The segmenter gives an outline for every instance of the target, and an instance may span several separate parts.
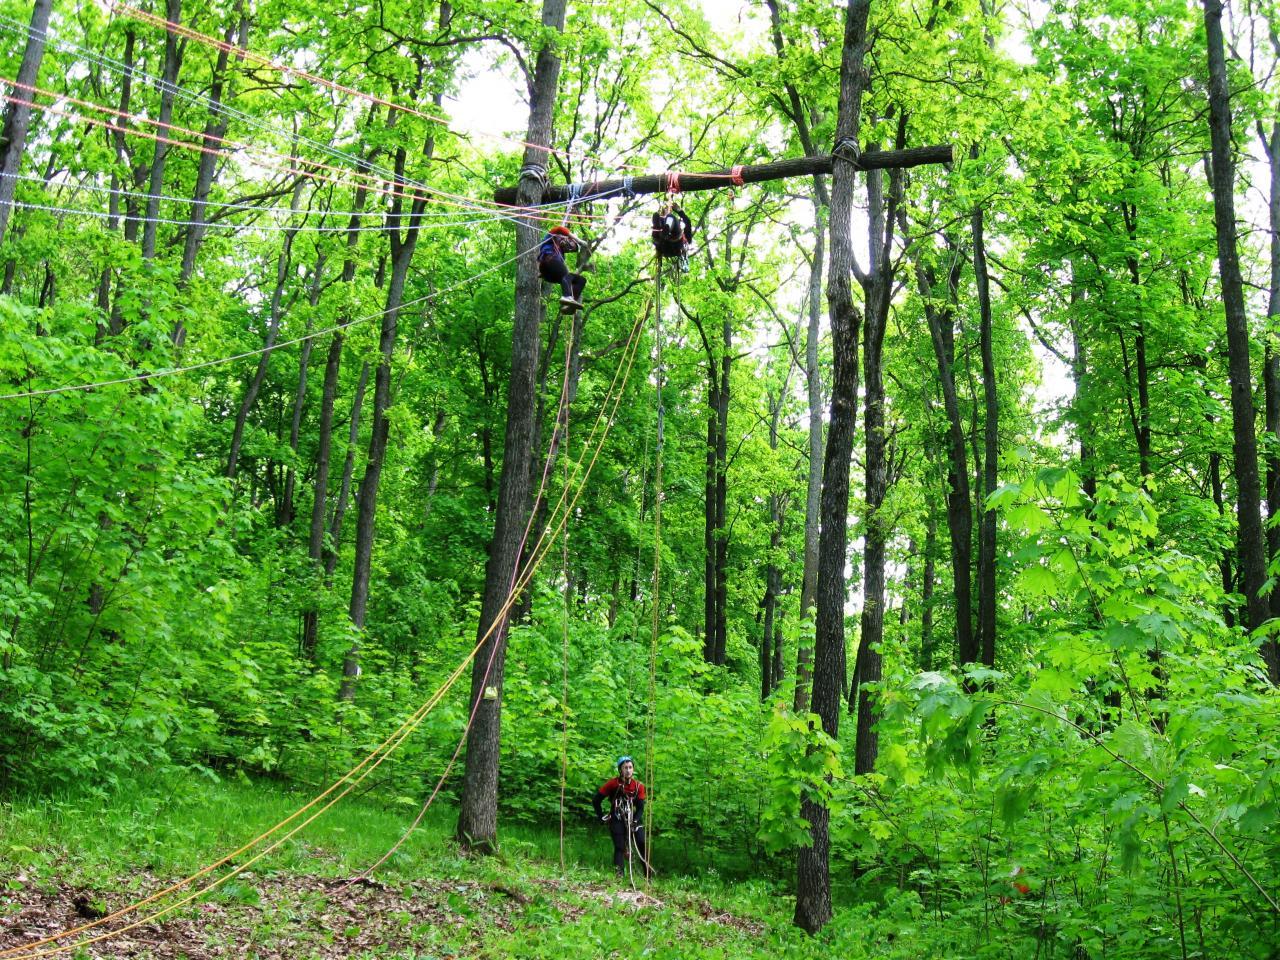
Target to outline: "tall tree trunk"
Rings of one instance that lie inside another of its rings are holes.
[[[815,241],[808,293],[808,326],[806,342],[806,375],[809,416],[808,447],[808,479],[806,489],[803,572],[801,596],[801,621],[807,622],[815,609],[820,527],[820,504],[822,480],[824,417],[819,352],[823,271],[826,260],[824,206],[819,189],[820,178],[815,177],[814,215],[815,219]],[[796,680],[793,706],[796,714],[809,713],[812,676],[812,645],[803,635],[797,645]]]
[[[146,219],[143,224],[142,247],[142,258],[149,261],[154,258],[156,251],[160,197],[163,193],[163,182],[169,144],[163,139],[157,139],[154,146],[146,211]],[[177,33],[171,29],[166,32],[164,65],[162,75],[161,98],[157,121],[157,128],[162,138],[169,138],[177,81],[186,43],[179,41]],[[181,0],[166,0],[166,19],[175,25],[179,23],[181,15]]]
[[[408,272],[419,236],[427,196],[416,191],[410,204],[407,227],[403,222],[403,200],[400,196],[393,199],[387,222],[392,266],[379,336],[379,362],[374,375],[374,397],[370,440],[364,474],[358,491],[355,551],[349,615],[356,637],[344,658],[343,677],[339,692],[340,701],[353,701],[360,668],[360,636],[365,626],[376,524],[377,497],[388,444],[390,424],[387,412],[391,404],[391,367],[397,333],[398,318]],[[395,167],[396,183],[405,184],[406,150],[401,148],[396,152]],[[434,156],[434,133],[429,133],[425,139],[422,156],[428,163]],[[441,4],[441,27],[446,27],[451,14],[449,5]],[[437,109],[442,101],[442,94],[432,97]],[[425,67],[419,63],[419,84],[422,80]]]
[[[841,710],[840,689],[844,643],[845,574],[849,479],[857,406],[859,316],[853,301],[851,285],[853,255],[851,230],[856,173],[854,165],[841,156],[834,161],[831,197],[831,274],[827,289],[834,354],[832,400],[821,495],[819,559],[816,595],[817,617],[811,703],[829,737],[837,737]],[[812,844],[798,851],[795,923],[810,933],[818,931],[831,919],[829,808],[811,795],[802,800],[802,815],[809,822]],[[843,38],[838,119],[836,125],[837,154],[855,150],[859,133],[870,0],[849,0]]]
[[[717,395],[715,464],[715,612],[716,642],[713,663],[721,667],[726,663],[727,625],[727,579],[729,536],[727,517],[727,433],[730,398],[730,383],[732,340],[732,323],[726,314],[722,327],[722,353],[720,365],[720,387]]]
[[[312,309],[308,316],[306,331],[307,339],[303,342],[299,357],[298,378],[290,422],[289,445],[292,456],[286,468],[284,491],[277,519],[277,526],[289,526],[295,517],[296,465],[302,422],[306,404],[310,358],[315,344],[315,339],[311,337],[311,318],[320,299],[325,256],[320,253],[311,280],[308,302]]]
[[[903,174],[899,169],[891,172],[887,211],[882,171],[867,172],[869,270],[860,278],[864,294],[866,328],[863,349],[864,386],[865,488],[866,513],[863,564],[863,607],[860,618],[860,636],[849,700],[851,709],[856,705],[855,774],[873,772],[878,754],[878,710],[875,695],[865,684],[878,683],[882,675],[882,645],[884,632],[886,546],[890,531],[882,510],[888,487],[889,434],[885,416],[885,392],[883,374],[883,347],[894,279],[892,252],[897,211],[902,195]],[[897,142],[900,148],[905,141],[906,114],[899,114]]]
[[[247,386],[238,408],[234,424],[225,476],[232,481],[236,478],[240,453],[248,418],[266,377],[282,317],[283,296],[289,278],[292,244],[298,229],[294,227],[286,232],[277,262],[277,271],[268,318],[268,325],[263,352],[259,356],[255,372]],[[298,208],[304,181],[298,180],[291,199],[291,217]]]
[[[503,610],[514,581],[529,494],[528,482],[538,363],[541,285],[535,260],[521,255],[516,267],[516,296],[504,455],[500,480],[494,535],[490,549],[478,636],[485,639],[473,663],[469,704],[475,715],[467,740],[465,771],[457,833],[465,848],[491,849],[496,846],[498,773],[500,754],[501,700],[505,670],[506,620]],[[566,0],[543,0],[542,23],[549,37],[538,52],[530,94],[530,113],[522,178],[517,193],[518,206],[530,206],[541,201],[544,181],[537,171],[545,171],[560,69],[555,37],[564,30]],[[540,226],[523,218],[516,223],[516,252],[531,252],[540,240]]]
[[[976,206],[972,213],[974,271],[980,318],[980,347],[982,359],[984,414],[983,474],[978,503],[979,529],[978,588],[978,631],[981,662],[989,668],[994,667],[996,644],[996,564],[997,526],[995,510],[987,506],[988,498],[995,492],[998,482],[999,428],[999,407],[993,342],[992,315],[984,236],[984,212],[981,206]]]
[[[343,470],[338,493],[329,522],[327,542],[324,551],[324,569],[326,586],[330,585],[339,557],[344,519],[349,503],[354,474],[355,455],[357,450],[362,410],[371,368],[369,361],[364,361],[352,401],[352,411],[348,431],[348,440]]]
[[[1265,427],[1270,437],[1270,449],[1267,456],[1267,500],[1268,504],[1267,549],[1269,562],[1273,562],[1280,553],[1280,344],[1276,341],[1280,336],[1280,121],[1273,121],[1269,136],[1260,123],[1258,132],[1269,164],[1269,186],[1270,268],[1264,360]],[[1280,589],[1273,589],[1270,594],[1270,613],[1272,617],[1280,616]],[[1280,50],[1280,41],[1272,27],[1272,46]]]
[[[920,669],[927,672],[933,670],[933,614],[935,583],[935,562],[937,547],[937,522],[935,513],[930,506],[926,519],[926,534],[921,591],[921,628]]]
[[[1269,604],[1262,592],[1266,579],[1265,551],[1261,518],[1259,477],[1247,321],[1237,247],[1237,232],[1234,205],[1234,165],[1231,140],[1231,120],[1221,21],[1222,0],[1204,0],[1210,83],[1209,88],[1210,128],[1212,147],[1212,180],[1222,293],[1226,323],[1238,516],[1238,547],[1242,585],[1246,598],[1249,630],[1256,630],[1269,618]],[[1262,651],[1271,683],[1280,685],[1280,648],[1274,640],[1265,641]]]
[[[199,250],[207,232],[206,210],[208,198],[214,183],[223,143],[229,124],[229,116],[222,108],[230,48],[234,44],[242,48],[247,46],[249,19],[242,2],[238,4],[239,18],[238,25],[229,26],[225,34],[224,44],[219,50],[209,95],[210,113],[203,135],[203,150],[200,155],[190,217],[191,221],[186,233],[179,279],[179,289],[186,288],[194,271]],[[171,332],[171,343],[180,348],[184,345],[187,331],[180,313]]]
[[[948,299],[945,307],[931,303],[934,284],[930,268],[917,264],[917,279],[926,302],[925,311],[935,354],[948,424],[948,476],[947,517],[951,543],[955,613],[955,632],[959,664],[964,665],[978,661],[978,651],[973,629],[972,604],[972,509],[965,436],[954,376],[954,307],[961,264],[958,254],[947,275]]]
[[[30,123],[31,108],[10,100],[5,108],[0,135],[0,243],[3,242],[13,207],[17,181]],[[29,101],[35,100],[28,88],[35,85],[43,57],[52,4],[52,0],[34,0],[27,41],[17,75],[16,98]]]
[[[708,377],[707,428],[704,497],[704,660],[709,663],[716,663],[718,617],[716,580],[717,530],[717,466],[719,390],[718,363],[708,342]]]

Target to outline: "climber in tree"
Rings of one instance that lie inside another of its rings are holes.
[[[690,218],[678,205],[672,203],[653,214],[652,240],[660,258],[681,258],[687,255],[693,236],[693,228]]]
[[[620,877],[632,859],[633,851],[645,868],[648,877],[648,865],[645,861],[645,833],[641,822],[646,795],[644,785],[634,777],[634,765],[631,757],[624,755],[617,762],[618,775],[602,785],[592,797],[597,817],[610,826],[614,849],[613,861],[616,872]],[[601,808],[606,798],[611,804],[607,814]]]
[[[585,244],[573,235],[566,226],[556,226],[551,228],[539,248],[538,261],[540,276],[545,281],[561,285],[562,290],[561,307],[563,312],[571,312],[583,306],[581,296],[586,284],[586,277],[569,271],[564,258],[564,252],[576,252]]]

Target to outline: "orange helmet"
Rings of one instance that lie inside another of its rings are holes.
[[[561,225],[552,227],[549,232],[551,234],[566,236],[571,236],[571,231],[566,227]]]

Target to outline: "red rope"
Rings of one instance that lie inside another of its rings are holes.
[[[735,165],[731,171],[731,181],[734,186],[744,186],[744,181],[742,175],[743,165]]]

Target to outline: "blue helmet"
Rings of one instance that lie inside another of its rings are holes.
[[[619,769],[624,763],[630,762],[634,764],[633,758],[629,755],[623,755],[618,758],[616,765]]]

